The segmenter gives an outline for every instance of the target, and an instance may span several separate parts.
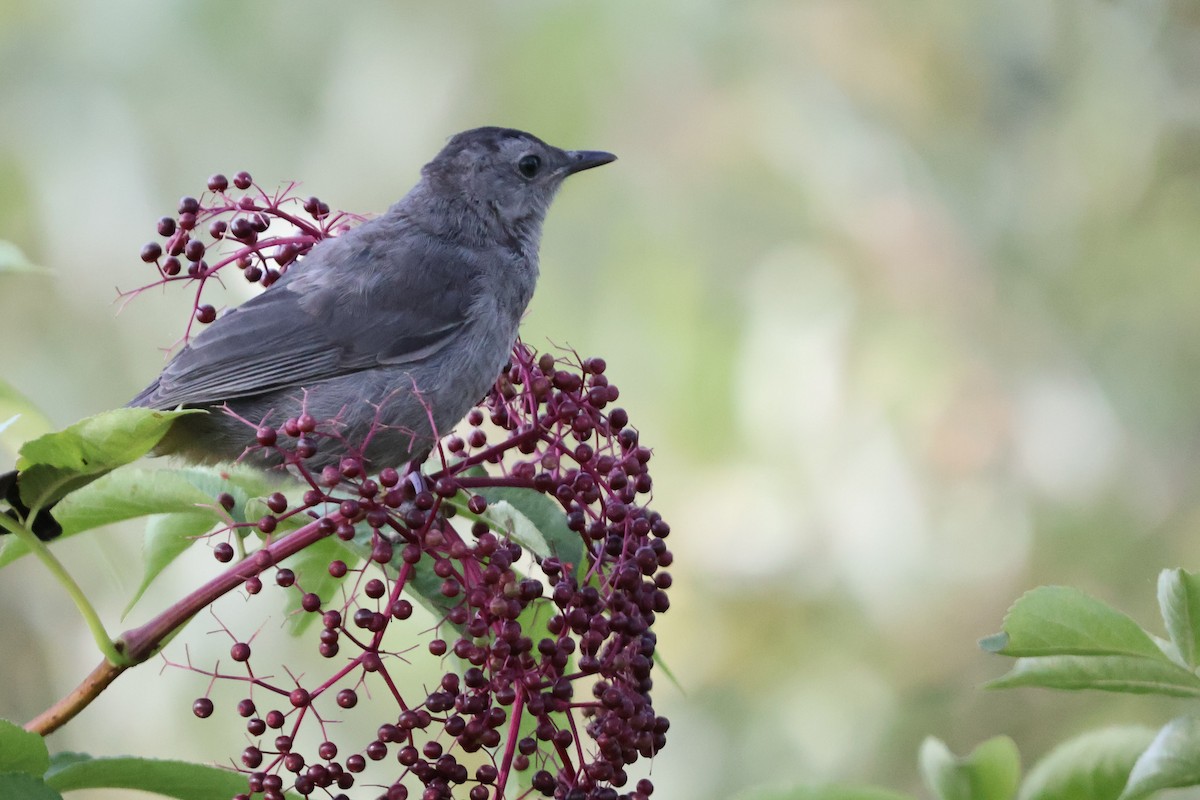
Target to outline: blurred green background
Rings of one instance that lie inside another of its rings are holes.
[[[603,356],[644,441],[655,448],[656,507],[673,523],[673,610],[661,620],[660,647],[683,689],[659,680],[659,708],[673,720],[670,747],[652,763],[657,798],[725,798],[744,785],[851,780],[915,789],[917,745],[931,733],[962,753],[992,734],[1012,734],[1028,763],[1068,736],[1102,722],[1165,722],[1174,705],[1114,697],[980,689],[1009,664],[976,648],[1020,592],[1044,582],[1076,585],[1152,624],[1155,574],[1164,566],[1200,567],[1200,6],[1188,1],[817,0],[393,3],[0,1],[0,232],[53,274],[0,276],[1,375],[61,425],[127,401],[161,366],[191,303],[181,292],[148,293],[117,316],[116,293],[150,279],[137,254],[158,218],[217,171],[249,170],[265,186],[296,178],[336,208],[378,212],[400,196],[450,133],[488,123],[525,128],[560,146],[613,150],[621,161],[571,181],[549,215],[541,281],[523,336]],[[228,761],[244,744],[232,713],[201,723],[188,712],[205,679],[150,664],[127,676],[51,742],[54,748]],[[0,575],[0,715],[24,721],[75,684],[98,659],[75,612],[37,564],[24,562]],[[59,547],[113,627],[138,580],[139,529],[128,526]],[[184,562],[123,624],[134,624],[217,568],[210,557]],[[212,658],[229,647],[201,618],[167,653]],[[256,626],[262,614],[237,600],[221,619]]]

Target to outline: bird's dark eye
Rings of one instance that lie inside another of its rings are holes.
[[[539,170],[541,165],[541,159],[536,155],[526,155],[521,158],[517,164],[518,170],[524,177],[531,178],[535,176]]]

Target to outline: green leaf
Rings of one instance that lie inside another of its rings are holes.
[[[40,735],[27,731],[11,721],[0,719],[0,773],[26,773],[40,778],[49,766],[50,760],[44,740]]]
[[[977,747],[969,757],[967,762],[972,771],[974,791],[972,797],[984,800],[1009,800],[1016,791],[1021,775],[1020,755],[1017,746],[1013,740],[1006,736],[998,736],[984,742]]]
[[[63,800],[62,795],[51,788],[39,777],[23,773],[0,773],[0,796],[6,800]]]
[[[488,487],[476,491],[489,502],[485,517],[509,533],[512,539],[541,557],[554,556],[563,562],[577,568],[583,564],[584,548],[579,534],[567,528],[565,512],[557,503],[544,494],[535,490],[512,487]]]
[[[122,408],[88,417],[61,431],[44,435],[22,445],[16,466],[21,473],[19,481],[22,500],[31,508],[42,508],[114,469],[136,460],[150,451],[166,433],[177,417],[198,411],[157,411],[139,408]]]
[[[205,483],[203,470],[161,470],[141,468],[116,469],[70,494],[54,506],[53,515],[63,527],[62,539],[97,527],[139,517],[167,513],[202,513],[202,506],[214,506],[218,492],[200,488]],[[0,553],[0,568],[27,554],[29,549],[17,538],[9,537]],[[215,509],[207,511],[214,522],[220,518]],[[230,491],[239,491],[235,486]]]
[[[1164,570],[1159,574],[1158,589],[1158,601],[1168,634],[1177,651],[1186,664],[1194,668],[1200,663],[1200,575],[1176,568]]]
[[[1122,726],[1093,730],[1058,745],[1029,771],[1018,796],[1019,800],[1115,800],[1120,796],[1130,772],[1139,756],[1150,744],[1155,734],[1153,729],[1140,726]]]
[[[1129,617],[1074,588],[1046,585],[1030,591],[1016,601],[1005,617],[1002,633],[983,640],[979,643],[985,650],[1011,656],[1096,655],[1129,655],[1164,661],[1170,661],[1148,634]]]
[[[203,488],[197,485],[197,471],[138,468],[133,467],[113,471],[62,500],[54,509],[54,514],[64,529],[64,537],[102,526],[144,516],[198,511],[203,506],[214,507],[221,489],[217,487]],[[214,508],[210,508],[209,515],[214,520],[219,518]]]
[[[26,398],[14,388],[0,379],[0,444],[15,454],[18,450],[21,444],[29,440],[53,431],[55,426]]]
[[[1200,679],[1191,672],[1168,661],[1160,662],[1131,656],[1054,656],[1038,658],[1020,658],[1006,675],[986,684],[987,688],[1037,687],[1065,690],[1080,690],[1089,689],[1138,694],[1156,694],[1178,697],[1200,697]]]
[[[511,504],[501,499],[489,504],[485,516],[499,529],[505,532],[508,537],[539,557],[545,558],[552,554],[549,544],[537,526]]]
[[[0,275],[7,273],[46,273],[50,271],[30,261],[20,248],[10,241],[0,239]]]
[[[259,495],[250,498],[245,502],[242,512],[245,521],[256,521],[267,515],[274,515],[267,503],[267,497]],[[277,524],[276,531],[281,533],[299,529],[313,520],[302,512],[285,517],[277,517]],[[291,501],[288,505],[295,505]]]
[[[175,470],[181,476],[202,492],[211,504],[221,492],[230,494],[234,500],[234,507],[227,512],[235,522],[252,521],[246,509],[254,499],[273,491],[288,479],[285,473],[271,473],[250,467],[225,465],[218,467],[193,467]]]
[[[196,542],[196,538],[209,531],[215,523],[214,514],[209,511],[194,511],[171,514],[155,515],[148,520],[143,543],[143,579],[123,612],[123,617],[129,613],[147,589],[166,567]]]
[[[61,751],[52,755],[50,759],[50,769],[55,770],[59,770],[68,765],[78,762],[92,761],[93,757],[89,754],[80,752],[66,751]]]
[[[227,797],[246,791],[246,776],[226,769],[181,761],[128,757],[96,758],[79,758],[78,754],[71,754],[70,758],[55,762],[46,776],[46,783],[60,791],[94,788],[111,788],[132,789],[155,793],[180,800],[210,800]],[[298,800],[298,795],[289,791],[286,796],[292,800]]]
[[[1167,723],[1158,733],[1133,766],[1120,800],[1133,800],[1162,789],[1186,787],[1200,785],[1200,718],[1188,716],[1177,718]]]
[[[277,485],[276,477],[247,467],[163,469],[125,467],[113,471],[67,496],[54,507],[53,515],[64,528],[63,539],[103,525],[155,514],[186,513],[209,513],[213,524],[223,518],[215,506],[218,494],[228,492],[236,502],[229,515],[235,522],[246,522],[246,506],[253,501],[252,494],[261,494]],[[0,568],[28,553],[28,549],[14,537],[9,537],[0,551]]]
[[[743,791],[736,795],[736,800],[915,800],[914,796],[893,792],[885,789],[873,787],[829,786],[811,787],[799,786],[786,788],[774,787],[756,787]]]
[[[1020,777],[1020,756],[1015,744],[1009,737],[999,736],[984,742],[965,758],[956,758],[941,740],[929,736],[921,745],[919,756],[921,772],[927,786],[941,800],[1009,800],[1016,790]]]

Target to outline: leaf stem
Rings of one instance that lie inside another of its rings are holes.
[[[61,562],[55,557],[46,543],[40,540],[27,525],[18,523],[6,515],[0,515],[0,525],[16,536],[43,564],[63,587],[76,606],[98,647],[108,663],[119,666],[128,666],[129,662],[108,634],[98,614],[82,589]],[[30,516],[38,513],[34,511]]]

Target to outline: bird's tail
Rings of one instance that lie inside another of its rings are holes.
[[[18,479],[20,474],[15,470],[0,474],[0,502],[8,505],[9,509],[1,512],[15,520],[25,519],[27,523],[30,510],[21,499]],[[32,521],[31,528],[34,534],[43,541],[48,541],[62,534],[62,527],[47,508],[41,510]],[[0,535],[8,531],[0,528]]]

